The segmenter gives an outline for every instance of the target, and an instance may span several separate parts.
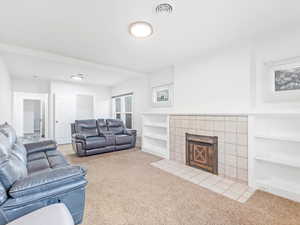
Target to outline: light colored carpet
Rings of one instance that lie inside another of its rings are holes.
[[[84,166],[88,169],[88,173],[87,178],[89,182],[86,192],[86,205],[84,221],[84,225],[300,225],[300,204],[259,191],[258,191],[244,204],[234,201],[205,189],[151,166],[150,163],[161,159],[160,158],[135,150],[130,150],[79,158],[74,155],[71,150],[71,145],[59,147],[67,156],[72,163]]]

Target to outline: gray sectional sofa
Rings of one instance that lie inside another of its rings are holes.
[[[75,123],[71,124],[72,138],[72,145],[75,152],[78,156],[85,156],[102,153],[122,150],[131,148],[135,147],[137,130],[126,129],[122,120],[112,119],[100,119],[96,120],[92,119],[90,120],[76,120]]]
[[[69,164],[65,158],[57,149],[55,141],[46,141],[24,145],[19,141],[13,128],[7,124],[0,125],[0,225],[4,225],[11,221],[31,212],[48,205],[56,203],[64,203],[70,211],[75,223],[78,224],[82,222],[85,199],[85,187],[87,183],[85,177],[86,171],[79,166],[73,166]]]

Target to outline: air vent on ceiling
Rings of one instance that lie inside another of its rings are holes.
[[[159,4],[156,8],[156,13],[172,13],[173,9],[172,5],[171,5],[167,3],[162,3],[164,4]]]

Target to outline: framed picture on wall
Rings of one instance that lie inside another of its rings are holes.
[[[273,101],[281,101],[285,102],[290,101],[296,101],[300,100],[300,57],[295,57],[295,58],[273,62],[266,63],[265,66],[266,73],[263,73],[266,75],[263,87],[265,95],[266,100]]]
[[[155,87],[152,88],[152,105],[155,107],[169,107],[173,105],[173,84],[166,84],[168,85],[163,85]]]

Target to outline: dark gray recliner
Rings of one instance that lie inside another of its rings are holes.
[[[85,187],[87,183],[85,177],[86,171],[79,166],[74,166],[70,165],[61,153],[57,149],[55,141],[46,141],[23,145],[17,138],[14,129],[7,124],[0,125],[0,225],[4,225],[11,221],[38,209],[48,205],[60,202],[65,204],[71,213],[75,223],[78,224],[82,223],[85,199]]]
[[[126,129],[122,120],[112,119],[107,119],[106,122],[108,130],[109,131],[115,136],[115,146],[116,150],[121,150],[131,148],[135,146],[136,142],[136,130],[128,129]]]
[[[72,142],[73,148],[78,156],[86,156],[101,153],[109,152],[114,151],[114,139],[106,129],[101,129],[103,121],[89,120],[76,120],[74,125],[73,125],[75,133],[72,134]]]
[[[75,123],[71,125],[72,137],[72,142],[73,148],[75,152],[78,156],[85,156],[102,153],[132,148],[135,147],[136,139],[136,130],[130,130],[125,128],[123,123],[121,120],[109,119],[106,120],[102,119],[96,120],[79,120],[75,121]]]

